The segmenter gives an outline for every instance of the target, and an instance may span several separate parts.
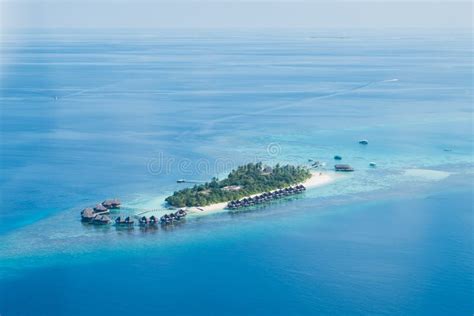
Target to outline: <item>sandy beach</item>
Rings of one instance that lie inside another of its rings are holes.
[[[312,172],[311,177],[302,183],[307,189],[322,186],[330,183],[334,181],[337,175],[335,173],[321,172]],[[229,201],[209,205],[201,207],[190,207],[186,208],[187,212],[191,215],[196,216],[204,215],[212,213],[224,211]],[[250,197],[254,197],[262,193],[258,193],[250,196]]]

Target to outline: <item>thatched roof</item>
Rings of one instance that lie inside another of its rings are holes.
[[[101,204],[99,204],[94,207],[94,211],[99,212],[107,211],[108,209],[104,206]]]
[[[97,215],[94,219],[94,220],[103,222],[107,222],[111,220],[109,216],[105,215]]]
[[[266,166],[263,170],[264,173],[272,173],[273,170],[272,167],[268,166]]]
[[[115,198],[116,199],[109,199],[102,202],[103,206],[104,205],[116,206],[121,204],[121,201],[120,200]]]
[[[81,211],[81,215],[82,217],[91,218],[95,216],[94,212],[92,208],[87,208]]]

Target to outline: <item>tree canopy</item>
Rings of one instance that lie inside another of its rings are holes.
[[[285,187],[302,182],[311,177],[310,171],[304,167],[288,165],[281,166],[278,164],[269,170],[263,168],[263,163],[250,163],[246,165],[240,166],[236,169],[231,171],[226,179],[220,180],[213,178],[210,182],[181,190],[175,192],[164,200],[169,204],[176,207],[193,206],[204,206],[227,201],[240,199],[253,194],[270,191]],[[229,190],[223,189],[228,186],[239,186],[240,190]]]

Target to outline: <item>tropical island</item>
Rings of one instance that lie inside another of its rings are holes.
[[[226,179],[221,180],[214,178],[209,182],[174,192],[173,195],[167,197],[165,200],[169,205],[176,207],[182,207],[205,206],[243,198],[255,194],[283,188],[306,181],[312,177],[312,173],[305,167],[289,165],[282,165],[278,164],[273,167],[265,166],[265,168],[261,162],[257,163],[251,163],[241,166],[230,172]]]
[[[302,193],[308,188],[324,185],[333,181],[336,176],[324,170],[311,171],[309,167],[277,164],[273,167],[265,166],[261,163],[249,163],[231,171],[225,179],[221,180],[214,178],[209,182],[180,190],[165,198],[167,208],[149,210],[131,215],[120,212],[121,203],[118,199],[108,200],[98,204],[93,208],[85,208],[81,213],[81,221],[88,224],[104,225],[114,221],[108,216],[113,212],[120,216],[114,219],[116,227],[133,227],[136,219],[141,227],[152,227],[160,223],[166,226],[180,221],[188,215],[199,216],[227,210],[232,211],[264,203],[281,198],[293,196]],[[174,209],[172,213],[168,213],[170,209]]]

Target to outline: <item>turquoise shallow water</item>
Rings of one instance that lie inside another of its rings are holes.
[[[1,39],[1,110],[0,313],[7,315],[61,315],[119,313],[222,314],[441,314],[463,315],[472,313],[472,82],[472,46],[469,32],[440,33],[400,32],[339,34],[335,32],[264,32],[223,34],[216,32],[146,32],[140,33],[11,33]],[[219,214],[192,220],[170,230],[117,230],[113,227],[97,228],[81,225],[78,216],[80,209],[108,197],[121,196],[129,212],[159,207],[164,196],[181,187],[174,180],[181,178],[202,180],[225,173],[238,164],[251,161],[306,163],[309,158],[324,161],[330,169],[337,153],[357,171],[325,187],[308,191],[305,196],[239,214]],[[363,138],[370,139],[367,147],[356,143]],[[368,167],[370,161],[378,162],[376,170]]]

